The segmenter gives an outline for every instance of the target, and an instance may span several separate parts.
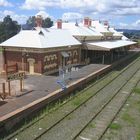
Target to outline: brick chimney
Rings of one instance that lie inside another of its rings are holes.
[[[92,26],[92,19],[89,19],[89,21],[88,25],[91,26]]]
[[[86,17],[84,19],[84,26],[89,26],[89,19],[90,18]]]
[[[104,26],[109,26],[109,25],[108,21],[104,21]]]
[[[62,21],[63,20],[59,19],[57,21],[57,29],[62,29]]]
[[[38,27],[42,27],[42,16],[41,15],[37,15],[36,18],[36,26]]]

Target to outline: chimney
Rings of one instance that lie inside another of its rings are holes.
[[[89,21],[88,25],[91,26],[92,26],[92,19],[89,19]]]
[[[86,17],[84,19],[84,26],[89,26],[89,19],[90,18]]]
[[[36,26],[38,27],[42,27],[42,16],[41,15],[37,15],[36,18]]]
[[[104,26],[109,26],[109,25],[108,21],[104,21]]]
[[[62,29],[62,21],[63,20],[59,19],[57,21],[57,29]]]

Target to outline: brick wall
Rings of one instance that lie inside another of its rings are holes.
[[[52,71],[56,70],[60,67],[58,66],[62,66],[62,56],[61,52],[63,51],[60,51],[56,52],[52,52],[44,53],[44,61],[41,62],[43,62],[42,65],[43,69],[43,73],[47,73],[48,71],[48,73]],[[66,58],[66,63],[67,65],[71,64],[75,64],[79,63],[80,59],[79,61],[79,54],[80,56],[79,51],[79,49],[74,49],[65,51],[66,52],[71,56],[68,58]],[[46,60],[49,59],[49,61]]]
[[[28,56],[25,56],[25,54],[22,58],[22,52],[12,51],[5,51],[5,56],[7,65],[11,65],[17,63],[18,65],[19,70],[22,70],[22,60],[23,58],[24,69],[25,71],[29,71],[29,64],[27,60],[28,58],[32,58],[35,59],[35,73],[40,73],[44,72],[42,70],[42,65],[43,57],[44,55],[40,53],[28,53]]]
[[[18,51],[12,51],[6,50],[5,53],[5,57],[6,61],[5,61],[7,65],[12,65],[16,63],[17,63],[19,71],[20,70],[29,71],[29,64],[28,59],[31,58],[35,60],[34,67],[34,71],[35,73],[39,73],[44,74],[42,73],[50,72],[56,70],[58,70],[59,66],[63,65],[62,64],[62,57],[61,52],[63,51],[57,51],[42,53],[33,53],[29,52],[23,55],[23,53]],[[78,49],[72,48],[74,49],[67,50],[65,52],[69,53],[67,54],[71,53],[71,54],[70,58],[66,59],[66,64],[79,64],[79,55],[80,50]],[[49,60],[48,62],[48,58],[49,56]]]

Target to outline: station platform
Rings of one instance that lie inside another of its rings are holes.
[[[57,81],[59,78],[58,76],[52,75],[54,76],[36,75],[28,75],[26,79],[24,81],[24,89],[26,94],[23,94],[15,90],[18,89],[18,84],[19,86],[18,81],[19,80],[11,82],[11,86],[14,87],[15,91],[14,92],[12,97],[9,97],[3,101],[1,99],[0,104],[0,121],[1,121],[8,118],[9,117],[13,114],[13,115],[17,113],[24,108],[24,107],[29,105],[36,101],[40,100],[40,99],[45,97],[57,91],[61,90],[61,88]],[[109,66],[110,65],[95,64],[91,64],[78,68],[76,68],[74,72],[73,70],[71,73],[71,79],[69,80],[67,80],[66,84],[67,86],[90,74],[105,68]]]

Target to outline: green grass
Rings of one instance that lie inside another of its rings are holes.
[[[12,129],[10,130],[5,131],[7,132],[2,133],[2,137],[6,137],[4,136],[11,134],[16,130],[20,129],[21,130],[25,128],[31,124],[38,121],[39,120],[48,114],[54,111],[60,107],[60,106],[64,104],[68,101],[74,96],[72,95],[70,96],[69,96],[63,99],[58,100],[57,102],[53,102],[49,104],[41,110],[37,113],[39,114],[36,114],[30,118],[26,118],[24,119],[19,123]],[[1,136],[0,139],[1,140]]]
[[[75,100],[71,103],[75,106],[79,106],[83,101],[83,100],[79,98],[77,98],[77,100]]]
[[[137,140],[140,140],[140,132],[138,132],[136,136]]]
[[[117,130],[121,129],[121,125],[117,123],[113,123],[110,125],[110,129]]]
[[[87,126],[90,128],[95,128],[96,126],[96,124],[95,123],[91,123]]]
[[[140,94],[140,88],[134,88],[133,91],[135,93]]]
[[[67,119],[70,120],[72,119],[72,116],[68,116]]]
[[[138,43],[140,46],[140,40],[139,38]]]
[[[122,117],[123,120],[129,122],[127,123],[134,124],[135,123],[134,120],[135,119],[131,116],[129,115],[131,114],[125,113],[124,113]]]
[[[137,107],[137,109],[140,113],[140,101],[136,101],[136,103],[135,101],[133,105],[136,109]]]

